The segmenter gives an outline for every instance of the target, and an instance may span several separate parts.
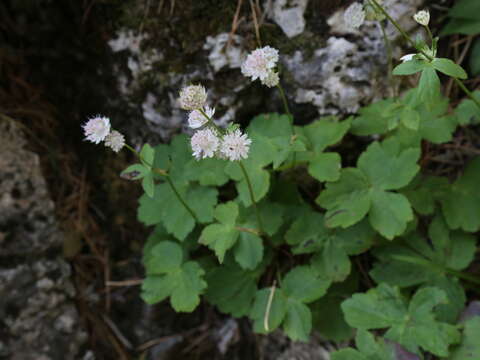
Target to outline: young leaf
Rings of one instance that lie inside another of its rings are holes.
[[[453,78],[466,79],[468,78],[468,76],[464,69],[459,65],[458,65],[451,60],[446,58],[435,58],[432,62],[433,67],[437,70]]]
[[[146,194],[151,198],[155,197],[154,196],[154,189],[155,187],[153,174],[150,172],[144,176],[142,180],[142,186]]]
[[[144,166],[151,169],[153,165],[154,161],[155,151],[149,144],[144,144],[140,152],[141,160]]]
[[[396,66],[393,70],[393,75],[401,76],[404,75],[411,75],[423,70],[425,68],[429,66],[429,63],[425,61],[421,60],[413,59],[414,60],[407,61],[400,64]]]
[[[234,251],[235,260],[240,264],[243,269],[247,269],[252,270],[260,263],[263,258],[264,247],[262,238],[254,234],[247,232],[241,232],[235,246]]]
[[[150,172],[150,169],[139,163],[135,164],[133,164],[128,167],[124,170],[122,172],[120,176],[129,180],[136,180],[141,179],[145,176]]]

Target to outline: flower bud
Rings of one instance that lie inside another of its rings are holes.
[[[416,22],[423,26],[428,26],[430,19],[430,15],[428,10],[422,10],[418,12],[413,16],[413,17]]]

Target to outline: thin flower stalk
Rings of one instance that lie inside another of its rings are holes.
[[[260,233],[263,234],[265,233],[264,230],[262,221],[258,207],[254,197],[253,188],[250,179],[246,170],[242,162],[240,161],[239,160],[239,165],[245,178],[249,192],[251,201],[254,207],[256,215]]]

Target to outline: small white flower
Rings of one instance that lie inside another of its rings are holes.
[[[418,12],[413,16],[413,17],[416,22],[423,26],[428,26],[430,19],[430,15],[428,10],[422,10]]]
[[[217,136],[215,131],[213,131],[210,129],[198,130],[192,137],[191,140],[191,145],[193,152],[193,156],[198,160],[200,159],[214,157],[215,154],[219,146],[220,141]]]
[[[189,113],[188,120],[189,125],[192,129],[196,129],[201,127],[207,123],[208,119],[198,110],[194,110]],[[210,118],[212,118],[215,112],[215,109],[210,107],[206,106],[203,111]]]
[[[184,88],[180,91],[180,99],[179,97],[180,106],[185,110],[194,110],[199,109],[203,107],[206,101],[207,97],[206,91],[204,87],[200,85],[191,85]]]
[[[262,80],[261,81],[262,84],[270,88],[277,86],[279,83],[279,77],[278,73],[272,70],[271,70],[266,78]]]
[[[403,62],[405,62],[413,60],[416,55],[417,54],[407,54],[403,56],[399,59]]]
[[[247,77],[251,77],[252,81],[259,79],[263,81],[268,77],[271,71],[276,65],[279,59],[278,50],[275,49],[269,46],[264,46],[266,47],[256,49],[248,55],[246,60],[242,65],[241,70],[242,74]]]
[[[90,141],[97,144],[104,140],[110,132],[110,122],[109,118],[100,116],[95,116],[97,117],[90,118],[83,126],[85,136],[86,140]]]
[[[124,147],[125,143],[125,139],[123,135],[119,132],[115,130],[113,130],[106,136],[105,141],[105,145],[106,147],[110,147],[114,152],[118,152]]]
[[[363,24],[366,15],[362,4],[355,2],[350,5],[346,10],[344,14],[344,21],[346,25],[352,28],[358,28]]]
[[[245,159],[247,158],[251,141],[246,134],[242,134],[242,132],[238,129],[226,135],[223,138],[222,143],[220,147],[220,152],[222,156],[232,161],[241,160],[242,158]]]

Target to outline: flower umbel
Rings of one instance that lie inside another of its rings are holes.
[[[204,105],[206,101],[207,97],[206,91],[204,87],[200,85],[191,85],[184,88],[180,91],[180,99],[179,97],[180,106],[185,110],[194,110],[201,109]]]
[[[111,127],[109,118],[100,116],[95,116],[97,117],[90,118],[83,126],[85,137],[85,139],[94,143],[97,144],[104,140],[110,132]]]
[[[118,152],[124,147],[125,143],[125,139],[123,135],[119,132],[115,130],[113,130],[106,136],[105,141],[105,145],[106,147],[110,147],[114,152]]]
[[[275,67],[277,62],[279,58],[277,50],[269,46],[264,46],[266,47],[256,49],[248,55],[246,60],[242,65],[241,70],[242,74],[247,77],[251,77],[252,81],[259,79],[263,82],[271,73]]]
[[[279,77],[278,73],[272,70],[271,70],[266,78],[262,80],[261,81],[262,84],[270,88],[277,86],[279,83]]]
[[[428,10],[422,10],[418,12],[413,16],[413,17],[416,22],[423,26],[428,26],[430,19],[430,15]]]
[[[215,154],[219,146],[220,140],[219,140],[215,131],[210,129],[198,130],[192,137],[191,140],[191,145],[193,152],[193,156],[198,160],[200,159],[214,157]]]
[[[188,118],[188,123],[191,128],[194,129],[200,128],[208,122],[208,120],[202,112],[198,110],[194,110],[189,113]],[[209,117],[207,118],[212,118],[215,112],[215,109],[207,106],[203,109],[204,113]]]
[[[344,20],[346,25],[352,28],[358,28],[363,24],[366,15],[362,4],[355,2],[350,5],[346,10],[344,14]]]
[[[238,129],[233,132],[226,134],[223,138],[220,148],[221,155],[229,160],[234,161],[243,159],[247,159],[251,141],[246,134],[242,134],[242,132]]]

